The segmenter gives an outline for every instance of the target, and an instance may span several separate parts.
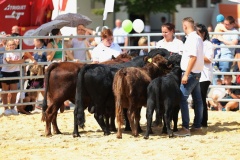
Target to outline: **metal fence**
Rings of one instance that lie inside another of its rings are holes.
[[[91,38],[98,37],[93,35],[89,35],[87,36],[37,36],[25,37],[21,36],[17,37],[0,37],[0,40],[4,39],[8,40],[9,39],[19,39],[20,41],[20,49],[18,50],[10,51],[13,52],[21,52],[23,56],[24,51],[25,52],[29,52],[48,51],[63,51],[72,50],[70,51],[79,50],[91,50],[94,48],[66,48],[64,47],[64,43],[66,39],[77,38]],[[22,49],[23,40],[26,39],[33,39],[31,40],[35,39],[33,38],[42,39],[61,38],[62,46],[62,48],[54,49]],[[17,79],[19,80],[19,89],[17,90],[5,91],[0,91],[0,95],[5,93],[28,92],[44,91],[44,88],[36,89],[25,89],[24,86],[24,81],[28,79],[39,78],[44,78],[44,76],[25,76],[22,69],[20,69],[20,75],[19,77],[3,78],[0,77],[0,81],[10,80]],[[162,33],[144,33],[140,34],[129,34],[128,37],[138,37],[142,37],[143,36],[148,38],[148,44],[150,44],[151,38],[151,37],[158,36],[162,36]],[[214,75],[240,75],[240,72],[213,72]],[[210,85],[209,88],[219,88],[217,87],[226,88],[235,88],[240,89],[240,86],[218,85]],[[25,62],[27,63],[19,64],[0,64],[0,67],[5,66],[20,65],[20,68],[22,68],[28,65],[33,65],[33,63],[31,63]],[[15,106],[20,105],[27,105],[40,104],[43,102],[32,102],[24,103],[23,103],[22,99],[21,102],[16,104],[10,104]],[[125,47],[120,47],[123,49],[143,49],[147,47],[145,46],[129,46]],[[218,48],[240,48],[240,45],[230,45],[228,46],[218,46]],[[212,61],[240,61],[240,59],[215,59]],[[222,99],[218,101],[222,101],[225,102],[230,101],[235,101],[240,103],[240,99]],[[235,33],[216,33],[211,32],[208,34],[212,35],[225,34],[237,34]],[[39,65],[49,65],[53,62],[38,62]],[[147,45],[148,51],[156,47],[148,45],[148,47]],[[175,33],[176,36],[184,36],[184,33]],[[8,104],[4,105],[2,103],[0,107],[5,107],[9,106]],[[81,61],[81,63],[88,63],[92,61],[90,61]],[[1,51],[1,53],[10,52],[8,51]],[[206,99],[210,100],[212,99],[208,98]],[[62,57],[63,61],[64,57]]]

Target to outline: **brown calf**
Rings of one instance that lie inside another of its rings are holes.
[[[160,55],[157,55],[149,61],[151,62],[147,64],[142,68],[132,67],[124,68],[118,71],[114,77],[113,86],[113,90],[115,98],[116,118],[117,123],[118,127],[117,138],[122,138],[121,126],[123,122],[122,120],[123,108],[127,108],[128,110],[127,114],[129,119],[132,130],[133,136],[138,136],[138,131],[137,127],[139,124],[141,107],[146,106],[147,98],[147,87],[151,80],[159,76],[166,74],[167,70],[167,60]]]

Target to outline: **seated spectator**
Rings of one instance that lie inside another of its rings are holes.
[[[65,51],[65,52],[61,51],[57,51],[53,50],[52,51],[48,51],[47,54],[47,61],[61,62],[66,59],[66,57],[71,60],[74,60],[74,58],[71,52],[69,51]],[[54,39],[50,39],[47,45],[47,49],[59,49],[63,47],[62,44],[61,38],[52,38]],[[60,29],[53,29],[51,32],[52,36],[60,36],[62,35]],[[67,48],[65,44],[64,47],[65,48]],[[66,53],[66,56],[65,54]]]
[[[219,14],[216,18],[217,24],[214,30],[214,32],[224,32],[228,31],[225,27],[223,23],[225,18],[224,17],[222,14]],[[220,45],[221,41],[218,40],[218,37],[222,35],[213,35],[212,38],[212,43],[216,45]],[[220,48],[216,48],[214,51],[214,59],[219,59],[220,57]],[[218,71],[219,64],[217,63],[219,62],[213,62],[213,65],[216,71]]]
[[[130,50],[130,51],[129,55],[134,56],[132,57],[147,55],[148,53],[148,48],[147,47],[143,49],[136,49]],[[138,41],[138,46],[148,46],[148,38],[146,37],[141,37]]]
[[[221,94],[216,92],[215,93],[211,93],[213,94],[209,96],[215,101],[209,103],[212,105],[213,109],[221,111],[235,111],[239,109],[239,103],[235,101],[223,102],[218,102],[219,98]],[[226,93],[222,99],[239,99],[240,97],[240,91],[239,89],[229,88],[225,88],[225,93]],[[232,75],[224,75],[224,81],[223,79],[224,84],[222,85],[236,85],[236,83],[232,83],[232,79],[233,79]]]
[[[16,103],[21,103],[21,98],[23,101],[23,103],[31,102],[35,102],[37,97],[37,92],[30,92],[26,93],[24,92],[20,92],[17,94]],[[35,110],[35,109],[34,105],[20,105],[18,106],[17,107],[17,111],[22,114],[27,114],[27,115],[31,114],[31,111]]]

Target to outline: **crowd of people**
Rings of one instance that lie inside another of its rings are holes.
[[[188,136],[192,132],[197,131],[203,127],[208,127],[208,110],[234,111],[240,108],[238,102],[230,102],[224,103],[220,101],[220,97],[219,92],[211,91],[211,101],[206,101],[207,96],[210,84],[225,85],[237,85],[238,77],[234,83],[232,75],[213,75],[213,71],[224,72],[230,72],[234,65],[239,70],[240,62],[234,63],[231,61],[234,57],[238,58],[240,54],[239,49],[223,47],[225,46],[238,44],[238,33],[236,29],[235,19],[231,16],[225,17],[221,14],[216,17],[217,24],[213,32],[228,32],[237,34],[220,34],[212,36],[208,33],[213,31],[213,27],[195,23],[191,17],[184,18],[182,21],[183,30],[186,35],[185,38],[175,36],[175,26],[171,23],[166,23],[162,24],[161,29],[163,38],[157,42],[151,42],[148,44],[149,40],[145,37],[139,37],[138,46],[146,46],[146,48],[133,53],[136,56],[147,55],[148,51],[147,46],[150,45],[156,48],[163,48],[167,50],[171,53],[178,53],[182,55],[181,68],[183,72],[180,89],[182,90],[181,105],[180,103],[182,118],[182,129],[174,134],[178,136]],[[20,36],[17,26],[13,26],[11,36],[15,36],[16,38],[9,40],[1,39],[0,51],[10,51],[5,53],[0,53],[0,64],[20,64],[25,63],[25,59],[30,59],[34,65],[30,65],[29,69],[22,72],[26,75],[39,75],[37,67],[39,62],[61,62],[67,60],[80,62],[86,60],[91,60],[93,64],[106,61],[123,53],[128,52],[131,54],[127,49],[120,49],[130,43],[126,33],[121,27],[122,20],[116,19],[116,26],[113,30],[105,28],[101,33],[101,42],[97,45],[92,38],[77,38],[69,39],[68,43],[64,44],[64,48],[80,48],[79,50],[69,51],[59,51],[55,49],[63,48],[61,39],[57,38],[51,39],[47,41],[42,39],[34,39],[35,49],[54,49],[47,51],[37,51],[33,54],[26,52],[22,53],[19,49],[19,39],[16,36]],[[3,105],[9,104],[9,107],[4,107],[4,115],[17,115],[18,113],[29,114],[35,109],[35,105],[20,105],[16,107],[10,104],[25,102],[35,102],[38,94],[29,92],[20,92],[17,97],[17,93],[1,94]],[[22,68],[18,65],[6,65],[1,68],[1,77],[18,77]],[[20,80],[7,80],[1,81],[1,87],[3,91],[17,90],[19,81]],[[232,99],[239,99],[240,93],[238,89],[224,88],[225,95],[221,98]],[[43,78],[29,79],[27,88],[44,88]],[[188,99],[191,94],[195,116],[193,124],[190,131],[189,122],[189,114]],[[95,34],[94,31],[80,24],[76,29],[78,35],[90,35]],[[53,29],[51,32],[53,36],[61,35],[60,29]],[[42,76],[47,66],[41,66]],[[227,61],[213,61],[213,59],[221,59]],[[67,100],[64,105],[69,108],[69,103]],[[87,47],[95,47],[91,52]],[[16,49],[20,52],[11,52]],[[1,36],[8,36],[1,33]],[[218,46],[224,46],[219,49]]]

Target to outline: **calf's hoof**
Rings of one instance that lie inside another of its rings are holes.
[[[45,137],[52,137],[52,134],[50,133],[46,134],[45,133]]]
[[[149,139],[149,136],[145,135],[144,138],[145,139]]]
[[[107,136],[111,134],[110,131],[106,131],[108,132],[104,132],[104,136]]]
[[[81,137],[79,133],[73,133],[73,138],[80,137]]]
[[[119,139],[123,139],[121,138],[123,137],[118,135],[117,138]]]
[[[173,132],[169,134],[169,138],[173,138],[174,137]]]
[[[54,134],[63,134],[59,131],[55,131]]]

